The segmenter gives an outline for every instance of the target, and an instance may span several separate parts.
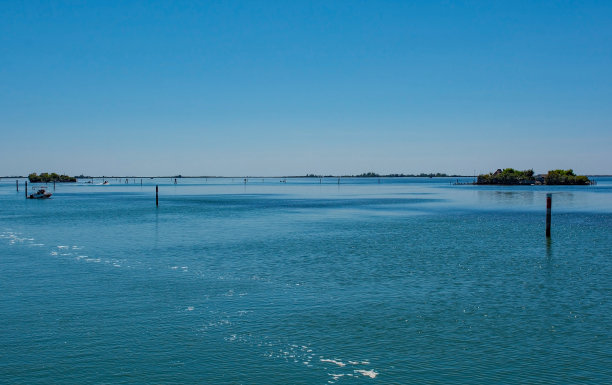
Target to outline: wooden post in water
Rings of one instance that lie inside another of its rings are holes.
[[[551,214],[552,198],[552,194],[548,193],[546,197],[546,209],[547,207],[546,216],[546,238],[550,238],[551,236]]]
[[[25,183],[25,195],[26,199],[28,197],[27,186],[28,184],[26,180]]]
[[[140,180],[141,187],[143,183],[142,181],[142,177]]]
[[[158,194],[159,188],[158,190],[158,185],[156,185],[156,206],[159,206],[158,199]]]
[[[18,184],[18,180],[16,180],[16,185],[17,193],[19,191]]]
[[[55,192],[56,185],[56,182],[54,179],[53,184],[53,188]]]

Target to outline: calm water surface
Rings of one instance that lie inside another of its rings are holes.
[[[211,179],[179,179],[177,186],[169,179],[117,181],[57,185],[53,198],[45,201],[24,200],[23,182],[16,193],[14,179],[0,180],[0,383],[13,384],[205,384],[516,384],[612,383],[612,303],[612,178],[600,178],[597,187],[504,187],[452,186],[452,178],[341,179],[286,179]],[[544,236],[545,194],[553,192],[553,238],[548,243]],[[160,185],[160,207],[155,208],[155,184]]]

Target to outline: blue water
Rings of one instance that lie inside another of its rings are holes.
[[[454,186],[455,178],[341,179],[287,179],[286,184],[275,178],[179,179],[177,185],[167,179],[130,179],[128,184],[110,178],[111,184],[58,184],[50,200],[24,200],[23,180],[17,193],[14,179],[0,180],[0,383],[13,384],[455,384],[595,384],[612,383],[612,305],[612,178],[599,178],[597,186],[569,187],[524,186],[518,187]],[[553,192],[552,240],[545,240],[545,195]],[[160,185],[160,207],[155,207],[155,184]]]

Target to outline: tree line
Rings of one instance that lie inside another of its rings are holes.
[[[66,175],[60,175],[54,172],[50,173],[45,173],[40,174],[34,173],[29,174],[28,178],[31,183],[38,183],[59,182],[76,182],[77,178]]]
[[[550,170],[547,174],[539,175],[535,175],[533,169],[525,170],[516,170],[512,168],[500,169],[492,173],[484,174],[480,174],[477,179],[477,184],[521,185],[541,184],[550,185],[588,185],[592,183],[587,176],[575,174],[572,169],[566,170],[559,169],[555,170]]]

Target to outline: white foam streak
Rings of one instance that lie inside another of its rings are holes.
[[[376,376],[380,373],[373,371],[375,370],[355,370],[356,373],[359,373],[363,375],[364,376],[371,378],[376,378]]]
[[[335,360],[331,359],[323,359],[323,358],[319,360],[322,362],[326,362],[335,364],[341,367],[347,366],[346,365],[346,364],[340,361]]]

